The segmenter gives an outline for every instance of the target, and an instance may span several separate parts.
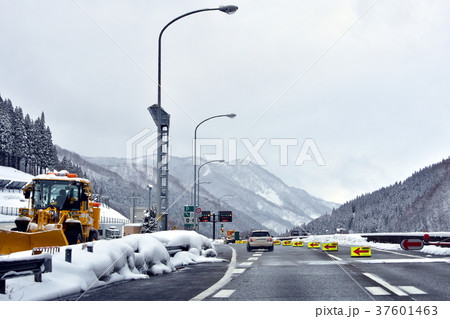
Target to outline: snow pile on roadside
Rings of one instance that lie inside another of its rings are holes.
[[[158,275],[175,271],[180,266],[191,264],[207,262],[220,262],[224,260],[216,258],[217,254],[211,242],[205,237],[195,232],[179,230],[173,231],[160,232],[149,234],[136,234],[113,240],[101,240],[93,243],[93,252],[88,252],[85,244],[67,246],[72,248],[72,263],[65,262],[65,253],[66,247],[62,247],[60,252],[52,255],[52,272],[43,274],[41,283],[34,282],[34,276],[29,276],[10,279],[6,280],[6,295],[0,295],[0,300],[49,300],[84,291],[91,288],[103,286],[117,281],[147,278],[151,275]],[[167,251],[165,245],[186,245],[190,247],[189,251],[180,252],[171,257]],[[26,256],[30,256],[31,252],[27,251],[4,256],[0,256],[0,260],[4,258]]]
[[[399,244],[380,243],[372,242],[368,242],[367,239],[357,234],[333,234],[331,235],[312,235],[302,239],[305,242],[315,242],[326,243],[337,242],[341,245],[346,246],[369,246],[373,248],[388,250],[398,250],[403,251]],[[425,254],[444,255],[450,255],[450,249],[448,248],[438,247],[430,245],[426,245],[420,251]]]

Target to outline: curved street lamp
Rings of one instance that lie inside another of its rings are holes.
[[[197,186],[199,186],[200,182],[200,170],[204,165],[209,164],[215,162],[221,162],[221,163],[225,161],[223,160],[213,160],[206,162],[199,166],[198,170],[197,174],[198,172],[198,177]],[[200,190],[198,187],[197,196],[197,203],[199,203],[199,198],[200,200],[199,194],[199,190]]]
[[[174,19],[164,26],[159,35],[158,44],[158,97],[155,123],[158,130],[158,137],[157,144],[158,142],[157,155],[157,214],[162,214],[162,230],[167,230],[167,211],[161,213],[162,199],[161,188],[165,189],[163,196],[165,197],[165,206],[168,202],[168,175],[166,174],[168,171],[168,166],[167,155],[163,156],[163,147],[168,150],[168,140],[163,140],[163,126],[165,129],[164,133],[168,135],[168,114],[164,112],[167,117],[167,123],[163,125],[163,121],[162,115],[163,113],[161,103],[161,42],[164,31],[172,24],[180,19],[196,13],[211,11],[220,11],[228,14],[232,14],[238,10],[238,7],[233,5],[228,5],[226,6],[221,6],[217,8],[209,8],[192,11],[184,14]],[[164,181],[162,181],[163,171],[164,169]]]
[[[215,118],[224,117],[232,118],[236,117],[236,113],[231,113],[229,114],[223,114],[210,117],[200,122],[196,127],[194,133],[194,154],[193,158],[194,162],[194,201],[193,206],[197,208],[198,203],[196,195],[197,189],[196,184],[197,186],[197,157],[196,159],[197,131],[198,127],[205,122]]]

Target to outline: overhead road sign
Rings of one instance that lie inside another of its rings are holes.
[[[219,222],[232,222],[232,211],[220,211],[218,212],[219,216]]]
[[[322,250],[325,251],[337,251],[338,249],[338,243],[336,242],[332,242],[334,243],[326,243],[322,244]]]
[[[308,248],[311,248],[315,249],[320,248],[320,243],[318,242],[309,242],[308,244]]]
[[[367,246],[364,246],[360,247],[351,247],[351,257],[371,257],[371,247]]]
[[[400,245],[403,250],[420,250],[423,248],[424,244],[424,242],[420,239],[405,239],[401,241]]]
[[[202,214],[199,218],[199,222],[211,222],[211,212],[209,211],[202,211],[202,213],[200,214]]]

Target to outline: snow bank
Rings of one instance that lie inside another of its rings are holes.
[[[91,288],[99,287],[117,281],[147,278],[151,275],[158,275],[175,271],[179,267],[191,264],[207,262],[220,262],[224,260],[216,258],[217,254],[211,242],[207,238],[192,231],[177,230],[145,234],[136,234],[113,240],[102,240],[87,244],[93,246],[93,252],[88,252],[85,244],[74,245],[66,247],[62,247],[60,252],[53,254],[52,263],[52,272],[43,274],[41,283],[36,283],[33,276],[10,279],[6,280],[6,295],[0,295],[0,300],[49,300],[85,291]],[[190,247],[189,251],[180,252],[170,257],[165,246],[172,246],[181,245]],[[31,252],[27,251],[4,256],[0,256],[0,260],[5,258],[26,256],[30,256]],[[65,262],[65,254],[66,248],[72,248],[72,263]]]

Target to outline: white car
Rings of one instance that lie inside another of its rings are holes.
[[[260,249],[258,248],[268,249],[269,251],[273,251],[274,247],[273,239],[268,230],[254,230],[251,234],[247,242],[247,251],[251,251],[254,249]]]

